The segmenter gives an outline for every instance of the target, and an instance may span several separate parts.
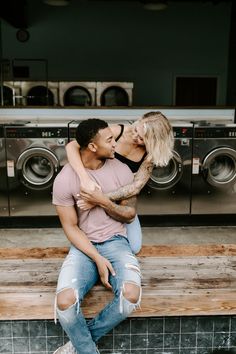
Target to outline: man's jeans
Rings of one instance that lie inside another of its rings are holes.
[[[109,281],[112,286],[114,294],[113,300],[93,319],[87,322],[84,317],[81,310],[80,304],[87,292],[96,284],[100,277],[99,276],[96,265],[90,258],[76,248],[72,246],[62,266],[58,281],[57,294],[66,289],[74,289],[77,301],[66,310],[61,310],[57,308],[57,314],[61,324],[71,341],[73,345],[79,354],[96,354],[96,342],[118,324],[126,318],[139,305],[141,297],[141,276],[138,262],[131,250],[128,242],[126,238],[120,235],[116,235],[107,241],[100,243],[93,243],[100,254],[110,261],[117,275],[113,276],[110,273]],[[140,289],[140,295],[137,303],[132,303],[123,296],[123,290],[126,283],[136,284]]]

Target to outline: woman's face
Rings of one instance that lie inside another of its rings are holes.
[[[142,146],[146,145],[144,143],[144,130],[143,123],[139,122],[135,122],[133,125],[132,137],[133,139],[134,144],[140,145]]]

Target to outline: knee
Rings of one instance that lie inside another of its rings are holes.
[[[77,299],[76,298],[75,289],[70,288],[60,291],[57,295],[57,306],[59,310],[63,310],[62,311],[67,309],[76,303]]]
[[[131,249],[132,251],[135,255],[139,253],[141,249],[141,245],[142,247],[141,242],[140,244],[136,244],[131,246]]]
[[[135,304],[139,302],[140,298],[140,294],[141,290],[140,286],[133,283],[125,283],[123,287],[123,294],[124,298],[130,302],[131,303]]]

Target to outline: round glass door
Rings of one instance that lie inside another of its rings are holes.
[[[101,106],[128,106],[129,104],[129,98],[127,93],[123,88],[115,86],[111,86],[104,91],[101,96]]]
[[[232,185],[236,183],[236,150],[226,147],[222,147],[216,149],[212,151],[207,155],[203,161],[202,166],[202,172],[205,179],[210,185],[217,187],[226,187]]]
[[[64,96],[64,105],[67,106],[91,106],[92,104],[92,98],[90,92],[83,87],[77,86],[76,87],[72,87],[66,91],[65,95]]]
[[[53,94],[47,87],[43,86],[35,86],[28,91],[27,96],[27,105],[32,106],[53,106],[54,104],[54,99]]]
[[[10,88],[6,86],[3,86],[2,90],[0,90],[0,100],[1,104],[3,104],[5,106],[12,106],[13,104],[13,90]],[[3,100],[2,97],[2,93],[3,95]]]
[[[50,151],[46,149],[42,148],[31,148],[31,149],[24,151],[19,157],[16,164],[16,168],[20,176],[22,183],[31,189],[45,189],[52,185],[55,176],[59,168],[59,162],[56,156]]]
[[[172,159],[169,162],[167,166],[163,167],[155,167],[152,172],[151,176],[147,184],[149,187],[158,190],[170,189],[172,187],[179,181],[182,175],[183,171],[183,166],[182,161],[180,155],[176,152],[174,151]]]

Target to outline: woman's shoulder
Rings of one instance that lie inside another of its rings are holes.
[[[124,124],[120,123],[122,124],[111,124],[109,125],[111,129],[115,139],[122,133],[124,128]]]

